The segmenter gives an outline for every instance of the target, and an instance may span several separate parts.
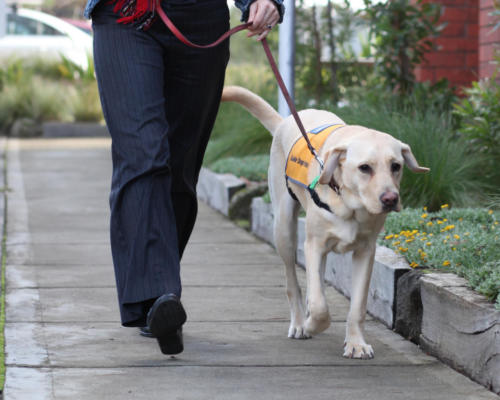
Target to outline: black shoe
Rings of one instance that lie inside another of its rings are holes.
[[[182,326],[185,322],[187,318],[186,313],[178,297],[173,294],[167,294],[160,297],[155,301],[147,315],[147,322],[149,330],[152,336],[156,338],[159,344],[162,353],[172,355],[181,353],[183,349]]]
[[[155,337],[151,332],[148,326],[144,326],[139,328],[139,332],[141,336],[151,338],[155,338]]]

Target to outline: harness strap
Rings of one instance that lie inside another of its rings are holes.
[[[307,189],[313,201],[319,208],[323,208],[329,212],[333,213],[333,212],[330,207],[326,203],[322,202],[315,188],[310,185]],[[297,197],[289,185],[288,178],[289,177],[285,176],[285,179],[287,190],[289,194],[292,198],[293,200],[298,201]]]

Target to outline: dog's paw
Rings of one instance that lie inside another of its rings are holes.
[[[331,319],[329,313],[325,313],[318,318],[315,318],[312,316],[310,314],[306,321],[305,328],[306,332],[312,335],[314,334],[318,334],[324,331],[329,327],[331,323]]]
[[[343,357],[347,358],[360,359],[370,359],[374,358],[374,352],[372,346],[368,344],[360,344],[348,342],[344,344],[344,352]]]
[[[311,335],[307,334],[304,326],[291,324],[289,328],[288,334],[288,338],[297,339],[307,339],[311,338]]]

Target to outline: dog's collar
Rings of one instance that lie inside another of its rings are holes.
[[[328,184],[331,189],[338,195],[340,196],[340,189],[337,183],[332,179]],[[319,182],[320,176],[319,174],[318,176],[316,176],[308,187],[311,190],[315,190],[315,188]]]

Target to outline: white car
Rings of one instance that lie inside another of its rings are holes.
[[[36,57],[53,60],[61,59],[61,55],[84,69],[88,69],[88,59],[92,52],[92,37],[71,24],[49,14],[29,9],[19,8],[8,8],[6,18],[6,35],[0,38],[0,59]]]

